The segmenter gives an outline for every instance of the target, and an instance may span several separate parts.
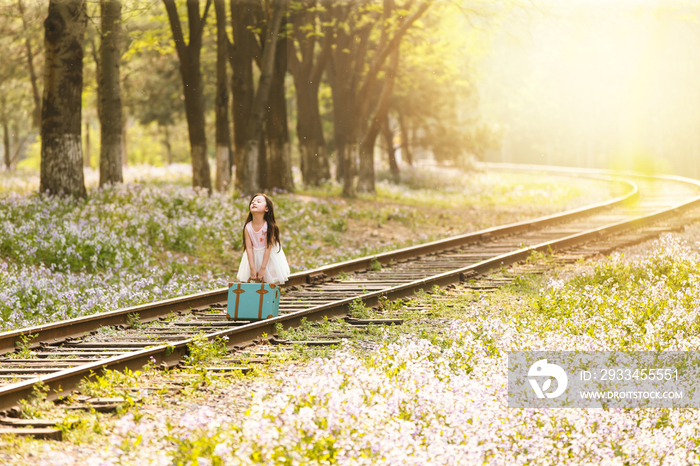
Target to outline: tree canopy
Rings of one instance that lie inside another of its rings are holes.
[[[379,132],[402,147],[404,162],[416,157],[459,164],[498,146],[498,132],[479,113],[478,77],[473,64],[483,53],[485,32],[470,23],[470,18],[496,17],[491,3],[482,1],[444,2],[440,0],[364,0],[348,3],[325,0],[284,1],[280,0],[216,0],[225,20],[217,24],[212,0],[102,0],[86,4],[87,28],[77,45],[83,57],[81,148],[87,166],[99,167],[100,101],[108,98],[98,84],[107,81],[106,69],[100,69],[100,51],[108,36],[103,35],[102,5],[120,5],[119,78],[122,113],[122,162],[161,164],[179,161],[193,163],[193,186],[212,187],[208,159],[214,159],[221,146],[214,143],[216,114],[229,114],[230,152],[229,164],[218,161],[217,170],[236,170],[234,186],[242,192],[259,189],[293,189],[291,166],[300,166],[303,184],[316,185],[330,178],[332,169],[352,196],[360,168],[360,185],[373,190],[374,163],[384,163],[377,143]],[[46,3],[38,0],[21,0],[0,6],[1,53],[4,65],[0,71],[0,124],[6,136],[2,145],[8,169],[16,166],[39,167],[41,139],[33,120],[41,109],[34,96],[42,94],[44,88]],[[229,100],[215,97],[223,92],[221,77],[231,76]],[[273,24],[276,10],[281,16],[281,28]],[[229,60],[217,62],[217,49]]]

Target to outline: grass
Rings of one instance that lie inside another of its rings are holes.
[[[0,241],[0,302],[5,329],[86,314],[221,286],[235,273],[240,256],[240,233],[247,200],[215,194],[210,197],[185,187],[188,181],[180,174],[170,183],[167,170],[144,176],[135,184],[91,192],[87,200],[76,202],[28,194],[36,181],[35,175],[0,176],[0,222],[8,233]],[[451,175],[425,170],[403,171],[403,184],[393,185],[380,179],[376,195],[349,200],[338,197],[339,189],[334,185],[274,196],[285,251],[295,271],[504,223],[509,223],[597,201],[619,194],[602,183],[564,178],[535,179],[524,175],[472,173]],[[431,299],[431,293],[445,294],[438,289],[421,293],[413,300],[381,303],[381,315],[357,303],[351,308],[354,317],[400,317],[406,319],[404,326],[354,328],[341,321],[308,322],[297,329],[277,332],[282,339],[305,340],[316,335],[338,333],[353,335],[346,347],[356,350],[364,364],[396,376],[405,372],[384,361],[373,361],[366,348],[384,349],[410,335],[446,352],[452,347],[464,348],[460,356],[453,354],[448,362],[452,370],[471,374],[479,365],[474,348],[445,333],[446,323],[457,318],[473,324],[469,338],[493,360],[504,350],[497,333],[483,321],[485,310],[475,310],[487,300],[494,317],[527,316],[507,303],[505,295],[485,297],[468,291],[451,303]],[[89,413],[81,420],[54,407],[33,414],[61,416],[71,443],[98,442],[119,423],[140,422],[133,395],[138,392],[144,403],[168,408],[173,402],[162,381],[177,379],[179,371],[157,371],[151,367],[134,373],[106,371],[83,383],[82,390],[94,396],[123,396],[129,401],[117,417]],[[220,342],[200,342],[189,349],[191,365],[180,400],[198,400],[241,379],[259,378],[286,366],[334,356],[338,348],[296,346],[287,356],[271,358],[272,368],[259,367],[250,375],[219,376],[200,372],[199,367],[216,362],[223,354]],[[197,430],[190,440],[172,436],[162,448],[177,447],[173,458],[184,461],[200,451],[213,458],[219,438]],[[136,454],[140,433],[115,446],[126,455]],[[322,459],[332,443],[327,437],[314,443],[310,451]],[[431,303],[430,315],[408,309],[417,303]],[[10,451],[18,445],[10,440],[0,450]],[[401,410],[402,421],[410,420],[411,410]],[[32,264],[23,263],[27,258],[38,257]],[[108,336],[113,330],[107,328],[99,332]],[[531,293],[538,285],[529,283]],[[134,318],[133,327],[141,324]]]
[[[91,190],[87,199],[79,201],[31,194],[37,175],[28,173],[0,176],[0,223],[4,233],[0,238],[0,329],[11,329],[111,310],[224,286],[236,273],[241,258],[241,235],[248,199],[225,194],[208,194],[184,186],[186,170],[176,166],[167,169],[141,168],[142,174],[131,168],[127,179],[140,181],[101,190]],[[462,173],[429,169],[404,170],[404,183],[397,185],[381,180],[377,185],[377,194],[353,200],[339,198],[334,185],[274,196],[277,221],[281,228],[283,246],[293,272],[331,263],[373,254],[499,224],[514,222],[614,196],[617,187],[594,181],[556,177],[538,178],[516,174]]]
[[[431,455],[450,450],[460,461],[544,464],[601,464],[607,458],[620,458],[620,464],[641,464],[691,451],[700,418],[693,410],[516,410],[505,407],[502,388],[505,383],[505,354],[512,349],[588,350],[643,349],[680,349],[695,342],[692,324],[698,321],[700,257],[672,238],[664,238],[651,254],[630,262],[618,256],[541,275],[525,275],[489,294],[458,287],[451,290],[435,288],[418,293],[414,298],[391,301],[382,299],[376,310],[354,302],[351,312],[361,318],[404,318],[403,325],[354,328],[342,320],[304,321],[297,329],[276,329],[280,338],[300,341],[333,334],[352,336],[336,347],[296,347],[283,358],[270,358],[270,369],[261,369],[251,378],[258,381],[251,405],[236,420],[199,412],[186,422],[170,422],[166,437],[145,434],[157,420],[146,417],[137,420],[133,407],[120,418],[104,418],[105,425],[127,422],[133,434],[119,434],[116,441],[133,455],[138,441],[163,447],[171,460],[185,464],[203,457],[215,463],[236,454],[250,463],[287,464],[277,458],[293,458],[304,463],[342,462],[344,444],[357,445],[360,450],[350,453],[378,461],[381,456],[398,465],[418,459],[424,445],[431,445]],[[536,270],[553,265],[552,256],[535,254],[521,267]],[[128,376],[109,375],[99,393],[117,393]],[[200,379],[195,383],[215,394],[232,380]],[[99,439],[92,420],[77,428],[76,439]],[[411,446],[393,444],[403,428],[411,431]],[[207,343],[192,351],[219,357],[214,344]],[[630,306],[626,316],[604,311],[600,301],[612,308]],[[185,400],[207,400],[205,392],[184,391]],[[629,343],[611,338],[624,332],[625,324],[633,331]],[[129,387],[153,383],[129,379]],[[195,359],[203,365],[213,361],[208,356]],[[362,442],[371,438],[377,441],[376,448]],[[280,378],[271,380],[266,377],[277,372]],[[34,451],[26,443],[21,450]],[[412,451],[402,462],[396,459]]]
[[[198,275],[211,270],[215,275],[232,273],[239,261],[242,241],[241,230],[248,200],[221,195],[209,197],[195,191],[159,184],[154,180],[154,184],[138,184],[91,192],[87,200],[79,202],[33,195],[18,197],[10,194],[16,191],[0,190],[0,222],[10,228],[0,241],[0,254],[8,259],[75,273],[82,271],[93,273],[119,269],[136,269],[141,264],[170,264],[164,279],[183,273]],[[332,187],[310,189],[296,194],[275,195],[277,219],[282,228],[282,240],[293,270],[301,270],[334,261],[375,253],[402,243],[414,243],[496,224],[507,214],[515,221],[595,201],[610,194],[606,183],[562,178],[533,178],[527,175],[474,173],[466,174],[425,170],[406,171],[408,179],[401,185],[379,182],[376,196],[365,196],[353,201],[338,198]],[[402,234],[380,231],[386,227],[394,231],[395,225],[404,228]],[[371,230],[378,230],[380,234],[367,238]]]

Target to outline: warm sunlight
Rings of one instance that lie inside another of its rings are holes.
[[[483,72],[483,105],[489,116],[507,127],[500,159],[504,161],[571,165],[649,168],[652,163],[655,168],[693,176],[700,175],[697,163],[692,163],[700,154],[697,142],[700,135],[700,65],[700,27],[687,2],[629,1],[615,2],[593,1],[559,2],[553,15],[530,15],[520,21],[518,29],[507,23],[493,39],[493,54],[485,58]]]

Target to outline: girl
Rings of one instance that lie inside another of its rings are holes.
[[[287,261],[279,240],[279,229],[275,223],[273,202],[266,194],[255,194],[249,204],[249,213],[243,229],[244,251],[237,277],[241,281],[247,281],[251,278],[261,280],[267,283],[282,284],[287,281],[290,271]]]

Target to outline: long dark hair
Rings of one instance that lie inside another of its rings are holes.
[[[245,229],[248,223],[250,223],[253,219],[252,213],[250,211],[250,206],[255,197],[262,196],[265,198],[268,210],[264,215],[264,219],[267,224],[267,231],[266,246],[278,245],[278,251],[281,251],[281,244],[279,236],[279,229],[275,222],[274,211],[274,206],[272,201],[265,193],[257,193],[252,196],[249,202],[249,212],[243,227],[243,251],[246,251],[245,233]]]

